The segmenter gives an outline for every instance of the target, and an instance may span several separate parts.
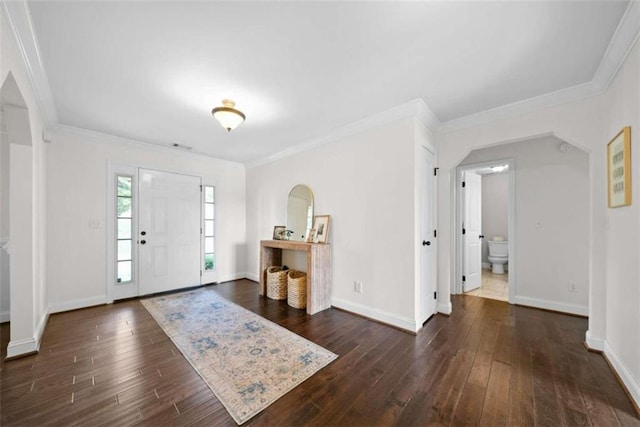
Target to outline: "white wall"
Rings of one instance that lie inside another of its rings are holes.
[[[11,339],[8,349],[8,357],[37,350],[48,315],[45,301],[47,293],[45,284],[46,266],[45,248],[46,244],[46,207],[44,201],[46,197],[44,182],[46,172],[45,165],[46,147],[41,137],[44,127],[44,121],[18,46],[2,10],[0,14],[0,41],[1,45],[0,82],[5,82],[8,76],[12,75],[28,111],[31,140],[30,145],[30,155],[31,187],[20,196],[30,198],[32,202],[30,206],[32,222],[30,232],[34,237],[31,249],[32,256],[30,260],[14,260],[31,272],[20,287],[11,285]],[[21,147],[17,156],[24,156],[26,148]],[[10,202],[12,211],[14,203]],[[18,196],[11,194],[12,198]],[[14,241],[11,245],[15,248]]]
[[[152,146],[119,140],[113,137],[61,130],[52,134],[52,142],[49,147],[47,183],[49,220],[48,274],[49,304],[52,312],[104,303],[107,296],[106,272],[107,246],[106,226],[107,176],[107,161],[111,161],[165,171],[203,176],[203,183],[216,186],[216,253],[219,282],[245,276],[245,167],[239,164]],[[91,220],[101,224],[101,228],[89,228]]]
[[[306,184],[313,190],[315,201],[315,214],[330,214],[331,218],[329,241],[332,246],[332,305],[384,321],[406,329],[415,330],[415,183],[415,118],[406,118],[338,140],[330,144],[247,170],[247,268],[255,280],[259,274],[259,241],[271,238],[273,226],[286,224],[286,202],[289,191],[297,184]],[[363,281],[363,293],[354,293],[353,281]]]
[[[482,263],[488,263],[488,242],[495,236],[504,236],[508,241],[508,206],[509,184],[509,175],[506,173],[497,173],[493,174],[487,174],[482,176],[482,232],[485,237],[482,244]]]
[[[587,211],[589,206],[588,179],[588,155],[577,148],[563,154],[559,149],[561,141],[554,137],[546,137],[491,147],[472,151],[461,164],[471,164],[510,158],[515,160],[515,255],[517,259],[515,274],[515,302],[579,314],[588,314],[588,294],[589,232]],[[569,292],[569,282],[575,283],[576,292]],[[507,210],[504,200],[502,209]]]
[[[636,403],[640,404],[640,331],[640,266],[640,229],[637,200],[629,207],[608,210],[606,190],[606,143],[625,126],[632,125],[632,152],[638,152],[637,129],[640,129],[640,47],[636,44],[608,89],[603,95],[498,120],[486,124],[443,133],[438,138],[439,165],[443,173],[439,182],[439,208],[440,228],[451,230],[440,241],[439,260],[440,292],[450,292],[453,274],[452,213],[455,206],[453,198],[454,167],[472,150],[506,142],[511,142],[547,134],[551,134],[583,149],[589,154],[589,210],[582,215],[588,216],[590,240],[589,245],[589,289],[589,328],[585,340],[590,347],[604,351],[629,390]],[[640,189],[640,174],[633,172],[632,188]],[[640,170],[640,156],[632,156],[632,170]]]
[[[604,133],[600,148],[604,153],[607,142],[612,138],[625,126],[631,126],[632,196],[632,206],[609,209],[605,208],[606,218],[606,306],[607,317],[605,351],[634,396],[636,401],[640,406],[640,233],[640,45],[636,45],[604,97],[601,113],[604,118]],[[606,205],[606,198],[598,202]]]

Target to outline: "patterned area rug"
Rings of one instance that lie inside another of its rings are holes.
[[[335,359],[337,355],[223,298],[211,290],[199,289],[198,290],[156,297],[142,300],[143,304],[215,394],[238,424],[244,423]]]

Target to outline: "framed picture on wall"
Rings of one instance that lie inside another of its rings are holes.
[[[319,215],[314,217],[314,229],[316,230],[316,234],[314,240],[315,243],[328,243],[328,237],[330,217],[329,215]]]
[[[609,208],[613,208],[631,205],[631,127],[625,127],[607,144],[607,164],[608,186],[608,204]]]
[[[286,226],[274,226],[273,236],[273,240],[286,240]]]

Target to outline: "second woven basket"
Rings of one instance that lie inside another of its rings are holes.
[[[288,279],[288,296],[287,301],[290,306],[300,309],[306,308],[307,300],[307,274],[304,272],[293,270],[289,272]]]

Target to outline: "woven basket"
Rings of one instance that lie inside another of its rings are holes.
[[[287,299],[287,276],[290,270],[283,270],[282,267],[276,266],[272,266],[267,269],[267,297],[273,299],[278,300],[282,300]]]
[[[288,296],[287,301],[289,305],[295,308],[302,309],[306,307],[307,299],[307,273],[293,270],[288,273]]]

